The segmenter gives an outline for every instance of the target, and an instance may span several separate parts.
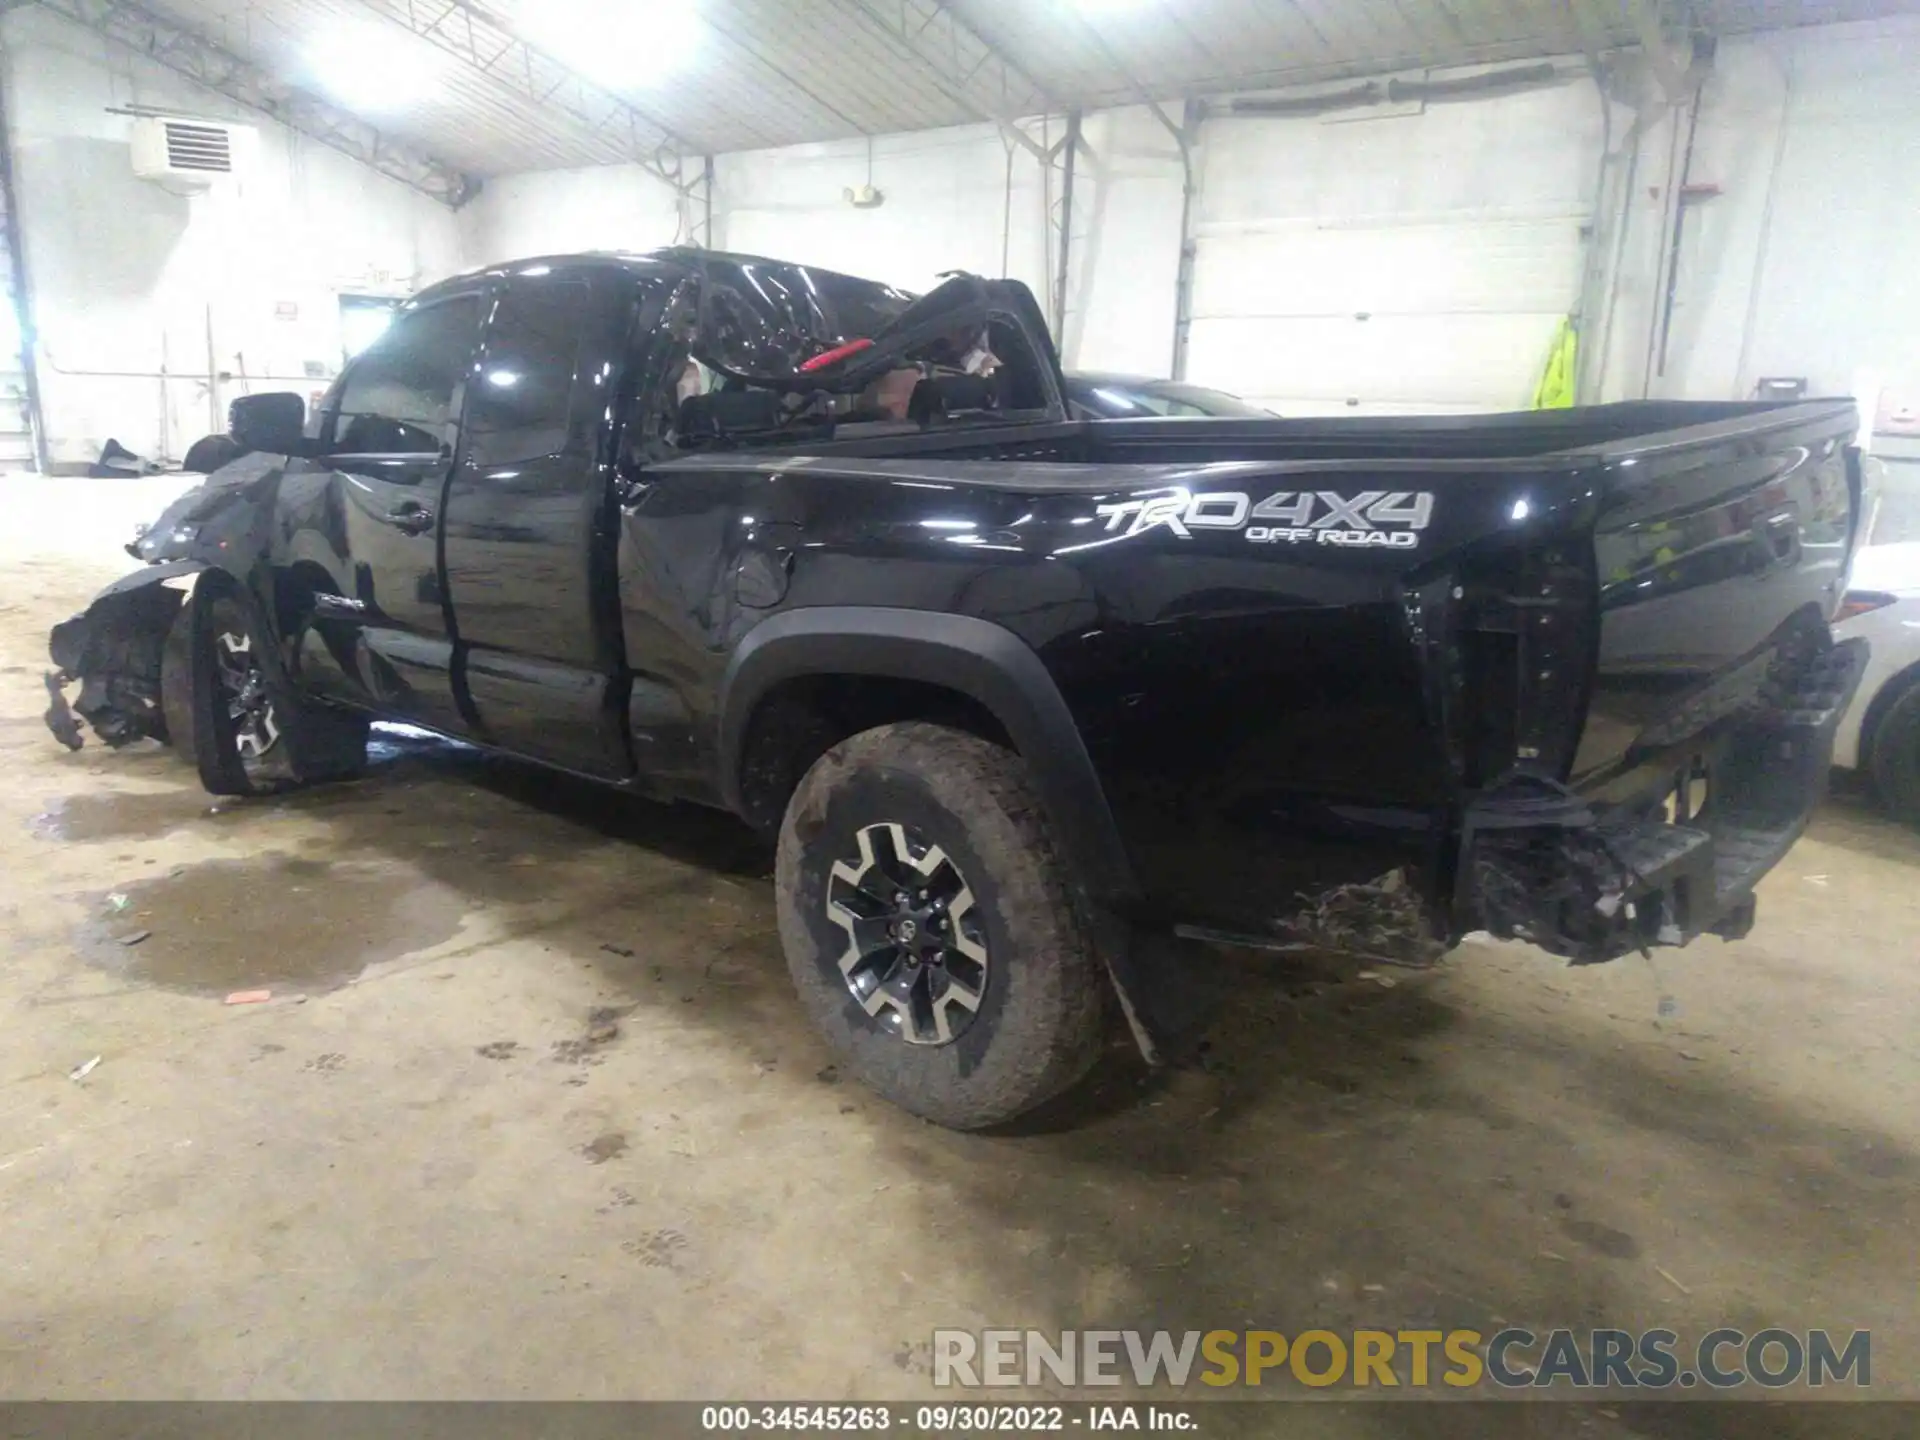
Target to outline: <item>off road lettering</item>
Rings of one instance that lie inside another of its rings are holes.
[[[1256,502],[1244,492],[1175,493],[1096,507],[1107,534],[1132,535],[1163,526],[1182,539],[1191,538],[1192,530],[1241,530],[1251,543],[1316,544],[1415,549],[1432,516],[1434,497],[1431,493],[1366,491],[1351,495],[1328,491],[1278,491]]]

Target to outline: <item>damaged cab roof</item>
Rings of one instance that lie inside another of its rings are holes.
[[[687,337],[692,356],[719,374],[753,387],[791,392],[854,392],[883,371],[905,364],[957,365],[964,355],[961,337],[984,330],[994,315],[1023,309],[1007,284],[956,271],[925,295],[824,268],[750,255],[674,247],[645,253],[614,252],[536,258],[497,268],[523,274],[587,261],[669,269],[699,284]],[[1035,309],[1030,318],[1044,334],[1044,321]],[[415,300],[430,300],[440,287],[431,287]],[[455,286],[471,276],[444,283]]]

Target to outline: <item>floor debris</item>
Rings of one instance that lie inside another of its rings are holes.
[[[618,1037],[620,1032],[618,1022],[621,1011],[609,1007],[595,1009],[589,1013],[585,1041],[591,1045],[599,1045],[607,1043]]]
[[[78,751],[84,746],[84,738],[79,723],[66,701],[59,672],[47,672],[44,678],[50,702],[44,718],[58,741],[70,751]]]
[[[579,1152],[591,1165],[601,1165],[628,1152],[628,1140],[623,1132],[605,1132],[579,1148]]]
[[[140,930],[115,938],[120,945],[128,947],[136,946],[151,937],[152,933],[150,930]]]
[[[1682,1295],[1689,1296],[1693,1293],[1690,1288],[1675,1277],[1672,1273],[1661,1267],[1655,1266],[1656,1273],[1676,1288]]]
[[[231,1006],[264,1003],[271,1000],[273,993],[269,990],[248,990],[232,992],[225,997],[224,1004]]]
[[[76,1081],[82,1080],[90,1074],[102,1063],[102,1055],[95,1055],[69,1072],[69,1079]]]

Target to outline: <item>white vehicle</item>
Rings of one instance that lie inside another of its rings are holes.
[[[1920,541],[1865,546],[1856,554],[1844,607],[1834,629],[1837,640],[1863,636],[1872,648],[1869,664],[1853,702],[1836,735],[1834,765],[1865,772],[1886,809],[1903,819],[1920,824]]]

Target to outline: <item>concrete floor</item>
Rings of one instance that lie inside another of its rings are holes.
[[[1766,883],[1754,936],[1576,972],[1519,946],[1469,945],[1438,971],[1384,986],[1333,964],[1249,967],[1246,1005],[1215,1034],[1206,1067],[1148,1079],[1118,1061],[1066,1116],[1017,1137],[964,1137],[926,1126],[839,1080],[791,1000],[772,925],[767,854],[722,816],[622,803],[426,741],[391,738],[365,781],[264,803],[213,802],[163,749],[61,751],[39,721],[45,629],[129,565],[112,548],[178,483],[6,482],[11,518],[0,551],[0,1169],[0,1396],[908,1398],[928,1394],[927,1340],[934,1327],[1534,1326],[1871,1327],[1877,1393],[1916,1396],[1916,1021],[1920,1013],[1920,838],[1842,801]],[[1316,1434],[1422,1434],[1401,1406],[1329,1411]],[[258,985],[272,1003],[228,1008],[221,996]],[[1814,1433],[1812,1423],[1777,1414],[1766,1433]]]

